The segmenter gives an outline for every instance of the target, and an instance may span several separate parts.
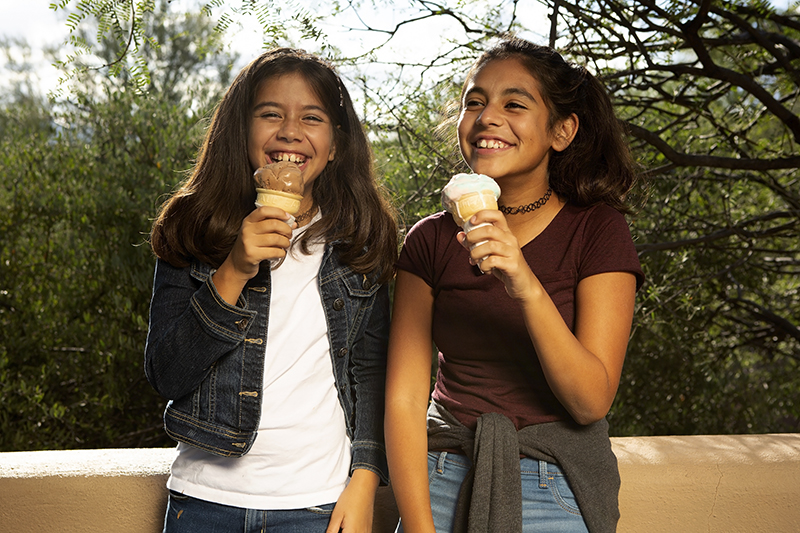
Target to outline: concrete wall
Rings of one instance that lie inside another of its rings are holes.
[[[800,434],[774,435],[694,436],[623,438],[611,439],[619,461],[622,480],[620,533],[747,533],[759,531],[800,533]],[[161,531],[166,495],[164,485],[173,454],[173,449],[117,449],[2,453],[0,457],[0,531],[10,533],[50,531],[93,533],[155,533]],[[382,487],[378,499],[374,532],[391,532],[396,516],[390,490]]]

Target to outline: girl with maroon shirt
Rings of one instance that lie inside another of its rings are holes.
[[[631,327],[636,291],[644,279],[623,213],[628,211],[623,199],[637,179],[624,136],[603,86],[583,68],[568,64],[554,50],[509,37],[483,54],[468,73],[461,95],[457,122],[458,144],[464,160],[473,171],[494,178],[501,187],[500,210],[481,210],[469,222],[486,225],[465,234],[446,213],[438,213],[419,222],[409,233],[399,258],[389,350],[385,429],[390,472],[401,519],[399,530],[407,533],[445,531],[615,531],[619,477],[604,421],[617,391]],[[433,395],[429,396],[431,343],[439,349],[439,365]]]

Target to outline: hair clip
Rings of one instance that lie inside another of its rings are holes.
[[[344,104],[343,91],[340,76],[336,75],[337,84],[339,92],[340,100],[340,108],[344,108]]]

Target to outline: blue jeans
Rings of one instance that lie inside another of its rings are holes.
[[[169,500],[163,533],[260,533],[264,532],[287,533],[324,533],[328,525],[335,503],[305,509],[285,510],[257,510],[233,507],[197,499],[170,491]]]
[[[588,533],[579,508],[565,476],[557,465],[523,457],[520,461],[521,472],[523,533]],[[429,478],[432,512],[437,533],[448,533],[452,531],[458,496],[463,481],[471,465],[471,460],[465,455],[443,452],[430,452],[428,456]],[[402,523],[397,531],[402,533]]]

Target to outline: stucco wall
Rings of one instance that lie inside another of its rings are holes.
[[[619,533],[676,533],[680,532],[727,533],[748,533],[761,532],[800,533],[800,434],[775,435],[691,436],[653,437],[612,439],[614,451],[618,458],[622,480],[620,503],[621,518],[618,529]]]
[[[642,437],[612,439],[612,446],[619,461],[622,480],[619,533],[729,533],[762,531],[800,533],[800,434],[775,435]],[[124,449],[2,453],[0,457],[0,532],[15,533],[49,531],[95,533],[154,533],[160,531],[166,499],[164,484],[173,453],[173,449]],[[395,516],[390,490],[383,488],[379,494],[375,533],[390,532]]]

